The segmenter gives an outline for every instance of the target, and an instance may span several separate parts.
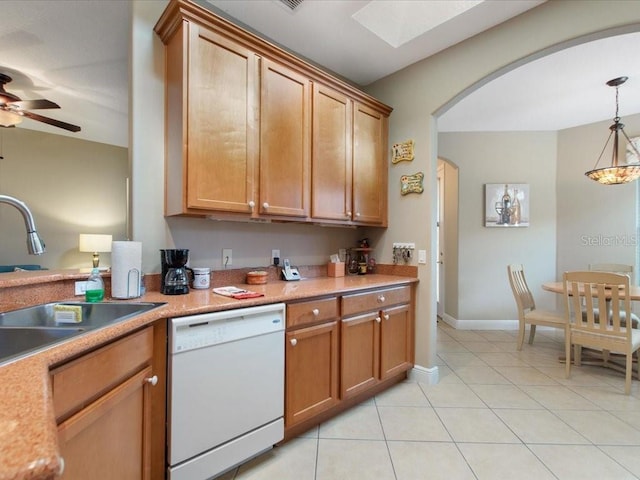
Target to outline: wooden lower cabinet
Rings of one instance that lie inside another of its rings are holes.
[[[288,304],[287,309],[285,396],[285,439],[292,438],[296,435],[404,379],[408,370],[413,366],[414,348],[414,286],[404,285],[398,287],[370,290],[344,295],[340,298],[332,297]]]
[[[150,469],[149,432],[150,404],[145,379],[151,376],[152,367],[148,367],[124,382],[58,426],[59,447],[61,455],[65,462],[64,479],[78,479],[109,480],[114,478],[135,480],[150,478]]]
[[[384,379],[411,368],[413,364],[413,346],[412,323],[411,319],[412,310],[409,304],[399,306],[386,309],[381,312],[380,373],[380,378]]]
[[[285,406],[286,404],[285,425],[290,426],[308,419],[337,404],[339,400],[338,393],[339,330],[337,320],[324,324],[303,328],[286,333],[286,372],[285,377],[286,391]]]
[[[164,389],[166,385],[163,368],[166,357],[166,342],[160,340],[166,337],[166,324],[160,321],[157,328],[151,326],[115,341],[81,357],[57,367],[51,371],[54,409],[58,426],[59,446],[65,469],[61,478],[65,480],[112,480],[132,480],[164,478]]]
[[[353,396],[373,386],[379,380],[379,367],[380,363],[379,346],[380,331],[378,313],[374,312],[341,320],[341,395],[343,399]]]
[[[413,311],[411,297],[411,287],[404,286],[396,288],[376,290],[344,296],[342,300],[341,357],[341,393],[343,398],[348,398],[371,388],[381,381],[408,370],[413,365]]]

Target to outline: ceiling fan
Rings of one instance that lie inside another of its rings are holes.
[[[82,129],[78,126],[33,113],[26,110],[39,109],[48,109],[61,108],[55,103],[46,99],[26,100],[22,100],[17,96],[6,91],[4,86],[12,80],[8,75],[0,73],[0,126],[5,127],[10,127],[14,126],[22,121],[22,116],[73,132],[78,132]]]

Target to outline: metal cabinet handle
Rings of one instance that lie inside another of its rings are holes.
[[[386,299],[385,299],[384,295],[379,295],[377,299],[379,303],[384,303]]]
[[[292,346],[296,346],[297,344],[297,339],[294,338],[290,340],[290,342]]]
[[[252,200],[248,202],[248,206],[253,210],[253,209],[255,206],[255,202]]]
[[[154,375],[154,376],[147,378],[144,379],[145,382],[150,384],[150,385],[154,386],[158,383],[158,379],[157,375]]]
[[[385,320],[389,320],[390,317],[389,314],[384,314],[384,316],[383,316]]]
[[[264,202],[263,204],[263,208],[266,209],[270,208],[269,207],[269,203],[268,202]]]
[[[320,312],[319,309],[316,308],[312,310],[312,314],[317,317],[318,316]]]
[[[379,317],[375,317],[377,318],[375,319],[377,323],[380,323],[381,322],[381,318],[378,316]]]
[[[356,212],[356,217],[360,217],[361,216],[360,212]]]
[[[351,211],[347,211],[349,212],[346,212],[345,216],[348,218],[350,218],[352,216],[352,212]]]

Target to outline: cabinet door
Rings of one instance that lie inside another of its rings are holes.
[[[188,135],[184,155],[188,156],[185,174],[187,179],[187,208],[251,213],[255,194],[255,181],[258,146],[257,113],[257,103],[259,88],[257,81],[258,61],[255,53],[192,23],[190,27],[189,62],[183,67],[188,79],[188,90],[182,94],[188,97]],[[168,124],[167,130],[180,126]]]
[[[377,383],[379,378],[379,362],[380,322],[379,311],[343,319],[341,325],[341,395],[343,399],[353,396]]]
[[[381,358],[380,362],[381,372],[381,378],[383,379],[409,369],[412,365],[411,325],[411,312],[410,305],[401,305],[401,306],[390,308],[381,312]]]
[[[312,144],[311,213],[312,218],[345,221],[350,221],[352,216],[352,108],[353,102],[346,96],[316,83],[313,92],[313,127]]]
[[[310,83],[309,79],[273,62],[263,59],[262,64],[260,112],[260,213],[281,216],[307,217],[309,212],[310,124]]]
[[[145,380],[151,376],[151,367],[147,367],[62,423],[58,426],[59,448],[65,463],[65,469],[62,478],[66,480],[110,480],[114,479],[125,480],[150,479],[150,418],[149,383]]]
[[[286,333],[285,420],[286,428],[307,419],[337,404],[339,400],[338,395],[338,321],[305,328]]]
[[[353,179],[353,213],[355,222],[360,223],[387,226],[387,166],[386,162],[387,140],[387,117],[372,109],[356,103],[354,107]]]

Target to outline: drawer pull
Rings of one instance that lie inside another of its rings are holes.
[[[252,211],[255,206],[255,202],[252,200],[248,202],[248,205]]]
[[[379,303],[384,303],[386,299],[385,299],[384,295],[379,295],[377,299]]]
[[[290,342],[292,346],[296,346],[297,344],[297,339],[294,338],[290,340]]]
[[[269,203],[268,202],[264,202],[263,204],[263,208],[266,209],[270,208],[269,207]]]
[[[352,212],[351,211],[347,211],[345,216],[348,218],[350,218],[352,216]]]
[[[377,318],[375,319],[377,323],[380,323],[381,322],[381,318],[378,316],[379,317],[375,317]]]
[[[145,378],[145,382],[150,384],[150,385],[154,386],[158,383],[158,379],[157,375],[154,375],[154,376],[147,378]]]
[[[356,212],[356,217],[360,217],[361,216],[360,212]]]
[[[312,314],[317,317],[318,316],[320,312],[319,309],[316,308],[312,310]]]
[[[390,316],[389,318],[389,314],[384,314],[384,318],[385,320],[389,320]]]

